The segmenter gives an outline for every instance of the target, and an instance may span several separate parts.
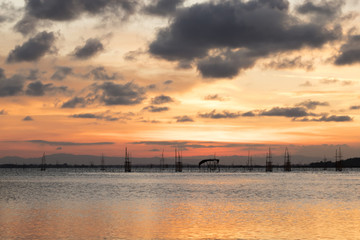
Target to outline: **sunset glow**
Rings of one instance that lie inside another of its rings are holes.
[[[182,147],[185,156],[199,156],[216,154],[221,156],[246,155],[249,149],[260,155],[271,145],[281,155],[284,147],[288,145],[293,154],[316,157],[321,157],[325,154],[332,155],[337,145],[343,146],[345,158],[360,155],[360,33],[358,28],[360,8],[360,1],[262,1],[258,0],[240,1],[173,1],[166,6],[157,1],[27,1],[14,1],[0,0],[0,124],[0,157],[9,156],[36,157],[45,152],[49,154],[62,153],[122,156],[126,145],[136,157],[158,157],[163,149],[169,156],[177,145]]]

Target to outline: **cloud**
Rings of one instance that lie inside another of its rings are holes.
[[[134,13],[138,3],[137,1],[129,0],[90,0],[92,1],[84,0],[48,0],[44,1],[34,0],[26,0],[25,13],[23,19],[19,21],[15,29],[23,33],[26,31],[30,32],[34,32],[39,22],[46,20],[53,21],[71,21],[79,18],[85,14],[89,16],[101,16],[104,20],[108,19],[113,20],[125,20]],[[28,22],[28,25],[23,23]],[[27,31],[25,26],[28,26]]]
[[[18,9],[10,2],[2,2],[0,5],[0,24],[3,23],[8,22],[12,22],[18,15],[20,11],[20,9]]]
[[[42,32],[37,34],[35,37],[31,38],[21,46],[16,46],[14,50],[11,51],[7,58],[7,62],[10,63],[20,62],[25,61],[34,61],[38,60],[45,55],[45,54],[50,53],[53,51],[52,47],[54,43],[55,39],[55,35],[51,32],[49,33],[45,31]]]
[[[165,85],[169,85],[173,83],[173,80],[167,80],[162,83]]]
[[[320,80],[320,83],[323,84],[336,84],[338,83],[342,85],[342,86],[346,86],[351,85],[355,82],[351,81],[343,81],[333,78],[328,78]]]
[[[27,117],[23,118],[23,121],[33,121],[33,118],[30,116],[25,116]]]
[[[307,112],[306,108],[300,107],[284,107],[286,108],[280,107],[274,107],[273,109],[261,111],[259,115],[262,116],[278,116],[294,118],[303,117],[312,115],[314,115]]]
[[[194,122],[194,120],[190,117],[186,115],[182,116],[177,116],[173,118],[178,120],[176,121],[178,122]]]
[[[14,30],[26,36],[30,34],[35,33],[38,25],[38,21],[37,18],[34,17],[29,15],[25,15],[20,21],[18,21],[14,27]]]
[[[158,107],[150,105],[151,106],[144,107],[143,110],[146,110],[150,112],[162,112],[167,111],[170,109],[167,107]]]
[[[299,85],[301,87],[309,87],[313,86],[311,82],[309,81],[307,81]]]
[[[324,115],[318,118],[314,118],[308,119],[310,118],[305,118],[297,120],[295,121],[303,121],[308,122],[306,121],[321,122],[349,122],[353,120],[350,116],[338,116],[334,115],[328,116],[329,115]]]
[[[5,79],[6,79],[6,77],[4,69],[0,68],[0,80]]]
[[[198,61],[197,67],[203,77],[210,78],[231,78],[238,75],[239,71],[250,68],[255,64],[256,58],[254,57],[247,51],[242,50],[234,51],[228,49],[202,59]]]
[[[43,96],[47,93],[45,92],[65,92],[67,91],[67,87],[66,86],[62,86],[58,87],[53,85],[52,83],[44,84],[40,81],[38,81],[28,84],[26,91],[25,90],[26,95],[33,96]]]
[[[104,50],[104,47],[100,40],[95,38],[91,38],[87,40],[84,46],[80,46],[76,47],[73,54],[72,54],[75,58],[84,60],[87,59],[88,59],[98,54]]]
[[[222,77],[231,78],[235,76],[242,70],[252,67],[256,62],[260,58],[275,54],[301,49],[305,47],[318,48],[331,41],[339,39],[341,35],[341,29],[328,25],[305,21],[298,17],[289,10],[289,2],[285,0],[252,0],[247,2],[239,1],[224,1],[199,3],[183,9],[176,14],[170,25],[159,30],[155,40],[149,44],[149,52],[154,56],[171,61],[195,61],[198,69],[203,76],[214,78]]]
[[[342,7],[345,3],[345,1],[341,0],[333,0],[327,1],[323,0],[319,2],[316,2],[308,0],[296,7],[297,12],[302,14],[311,16],[312,20],[323,21],[327,21],[332,20],[340,16]]]
[[[1,110],[0,111],[0,115],[6,115],[7,114],[5,110],[3,109]]]
[[[105,103],[105,105],[133,105],[141,103],[145,98],[145,92],[144,88],[140,87],[137,85],[131,82],[124,84],[117,84],[110,82],[106,82],[100,85],[95,85],[95,91],[102,91],[100,98],[101,102]]]
[[[173,14],[176,10],[177,7],[185,1],[183,0],[155,0],[157,1],[153,1],[151,5],[146,6],[144,9],[145,12],[152,15],[163,16],[167,16]]]
[[[329,103],[327,102],[323,102],[307,100],[308,101],[306,101],[296,104],[296,106],[300,107],[304,107],[308,109],[312,110],[316,109],[317,106],[329,106]]]
[[[145,53],[144,52],[144,51],[140,49],[137,50],[133,51],[131,51],[127,52],[124,56],[124,59],[128,61],[135,61],[137,58],[139,56]]]
[[[351,105],[350,110],[356,110],[360,109],[360,105],[355,105],[357,106],[352,106]]]
[[[37,140],[30,140],[26,141],[23,142],[26,142],[38,144],[41,144],[55,146],[53,145],[57,146],[61,145],[62,146],[85,146],[102,145],[109,145],[116,144],[113,142],[100,142],[86,143],[68,142],[59,142],[55,141]]]
[[[243,115],[240,112],[232,113],[228,111],[224,111],[221,113],[216,113],[216,110],[214,110],[208,113],[202,113],[204,114],[199,113],[198,116],[202,118],[222,119],[227,118],[237,118]]]
[[[208,95],[204,97],[204,100],[212,100],[221,101],[225,101],[225,99],[217,94],[212,94],[214,95]]]
[[[104,113],[86,113],[70,115],[69,117],[74,118],[92,119],[100,120],[111,121],[116,121],[120,119],[119,117],[110,116],[112,115],[108,113],[110,112],[106,112]],[[120,118],[123,119],[125,118]],[[126,119],[128,119],[127,117]]]
[[[14,75],[10,78],[5,78],[5,77],[4,73],[3,76],[0,77],[0,97],[15,96],[20,94],[23,92],[24,82],[24,77],[20,75]],[[0,74],[1,76],[1,71]]]
[[[174,102],[174,101],[170,96],[160,95],[159,96],[155,96],[157,97],[151,99],[151,103],[156,105],[160,105],[162,104]]]
[[[86,106],[88,102],[85,98],[81,97],[75,97],[67,101],[62,104],[61,108],[69,108],[84,107]]]
[[[88,73],[85,76],[84,74],[84,78],[90,78],[96,80],[115,80],[121,78],[122,78],[122,76],[115,72],[116,73],[109,74],[105,68],[101,66],[93,69]]]
[[[340,51],[339,55],[336,57],[335,64],[340,66],[345,65],[349,65],[353,64],[360,63],[360,35],[349,36],[348,42],[342,45]]]
[[[73,74],[73,69],[69,67],[63,66],[58,66],[57,65],[56,70],[52,76],[51,77],[52,80],[56,80],[60,81],[65,79],[68,76],[72,74]]]
[[[265,64],[265,67],[276,69],[289,69],[300,68],[304,69],[308,71],[313,70],[313,62],[311,61],[302,61],[301,55],[297,57],[291,59],[289,58],[278,59],[280,60],[274,60],[267,64]]]
[[[39,70],[37,69],[30,69],[28,74],[26,78],[28,80],[32,80],[30,81],[37,80],[40,78],[40,74],[41,74]]]
[[[57,147],[56,150],[62,150],[62,147]]]

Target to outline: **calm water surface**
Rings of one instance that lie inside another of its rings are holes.
[[[60,170],[52,169],[42,172],[37,169],[0,169],[0,239],[191,239],[360,239],[360,172],[354,171],[337,173],[329,171],[319,172],[261,173],[263,172],[203,173],[188,172],[180,173],[137,173],[105,172],[74,169],[66,169]]]

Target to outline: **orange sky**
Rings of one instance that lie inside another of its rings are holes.
[[[0,156],[39,156],[45,151],[49,154],[59,153],[90,154],[98,155],[102,152],[112,156],[122,156],[124,147],[128,146],[136,157],[159,156],[163,148],[170,154],[176,146],[183,147],[185,155],[246,155],[249,149],[259,155],[271,145],[280,155],[286,145],[295,154],[311,156],[333,155],[337,145],[343,145],[345,157],[360,156],[360,90],[360,37],[358,27],[360,4],[356,1],[255,1],[243,1],[210,3],[206,1],[172,1],[166,6],[160,1],[105,1],[92,7],[75,0],[73,5],[55,0],[37,5],[32,1],[12,1],[0,0],[0,46]]]

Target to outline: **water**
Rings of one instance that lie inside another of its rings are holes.
[[[138,172],[131,173],[94,171],[74,169],[49,169],[44,172],[34,169],[0,169],[0,239],[190,239],[360,239],[360,172],[354,171],[337,173],[328,171],[320,172],[296,172],[284,173],[280,172],[270,173],[257,172],[199,173],[194,172],[174,173]]]

